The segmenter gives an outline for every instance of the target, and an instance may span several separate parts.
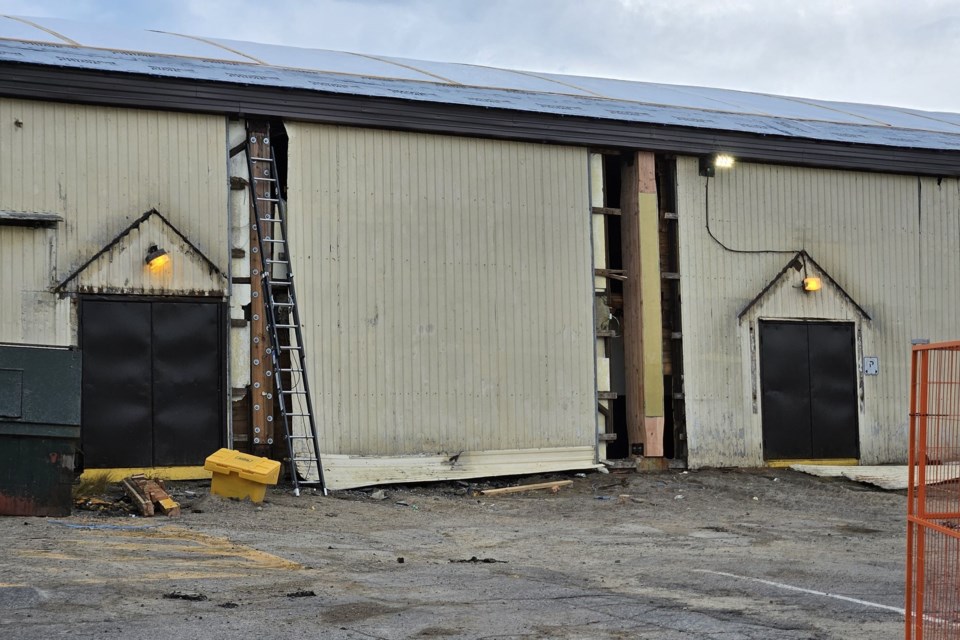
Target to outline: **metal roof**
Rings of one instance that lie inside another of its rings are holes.
[[[0,17],[0,61],[278,88],[301,89],[356,96],[397,98],[412,101],[491,108],[547,114],[850,143],[949,151],[960,150],[960,114],[931,112],[903,108],[834,102],[727,90],[520,71],[477,66],[235,41],[144,30],[115,28],[51,18]]]

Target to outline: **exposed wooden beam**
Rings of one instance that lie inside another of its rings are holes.
[[[642,444],[644,457],[663,456],[663,367],[660,292],[659,238],[658,229],[659,216],[655,174],[655,155],[651,152],[636,152],[623,163],[621,186],[621,245],[624,270],[627,278],[623,285],[624,303],[624,362],[625,366],[627,433],[630,452],[635,453]]]
[[[250,276],[251,293],[250,316],[251,398],[251,417],[253,436],[252,454],[263,457],[269,457],[274,437],[273,409],[274,405],[274,388],[272,380],[272,361],[268,350],[271,344],[270,333],[267,325],[263,281],[263,257],[260,252],[256,226],[256,214],[255,201],[251,197],[250,216]],[[270,147],[264,140],[268,138],[269,132],[267,123],[251,123],[248,128],[248,139],[253,140],[249,151],[257,157],[269,157]],[[264,181],[254,181],[255,197],[269,197],[269,183]]]

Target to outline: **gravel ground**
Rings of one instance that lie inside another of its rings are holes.
[[[721,639],[902,638],[906,499],[902,493],[881,492],[844,480],[813,478],[789,471],[764,469],[623,474],[561,474],[476,483],[431,484],[293,497],[287,486],[272,488],[262,506],[210,496],[208,483],[170,483],[171,493],[185,506],[180,519],[134,517],[113,486],[101,498],[107,503],[62,519],[0,518],[0,638],[248,639],[285,638],[560,638]],[[570,478],[575,483],[555,493],[541,491],[494,497],[477,496],[478,488]]]

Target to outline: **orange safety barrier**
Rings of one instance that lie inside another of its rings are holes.
[[[960,638],[960,341],[914,346],[912,354],[908,503],[906,589],[906,640],[935,640]]]

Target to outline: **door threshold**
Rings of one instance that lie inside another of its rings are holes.
[[[765,461],[765,466],[772,468],[787,468],[793,465],[801,464],[806,465],[839,466],[858,466],[859,460],[855,458],[839,458],[837,459],[773,459]]]
[[[99,479],[105,476],[107,482],[114,483],[119,482],[132,475],[142,474],[149,478],[175,481],[182,480],[200,480],[211,479],[212,472],[205,470],[203,466],[176,466],[172,467],[153,467],[85,469],[80,479],[89,481],[95,478]]]

